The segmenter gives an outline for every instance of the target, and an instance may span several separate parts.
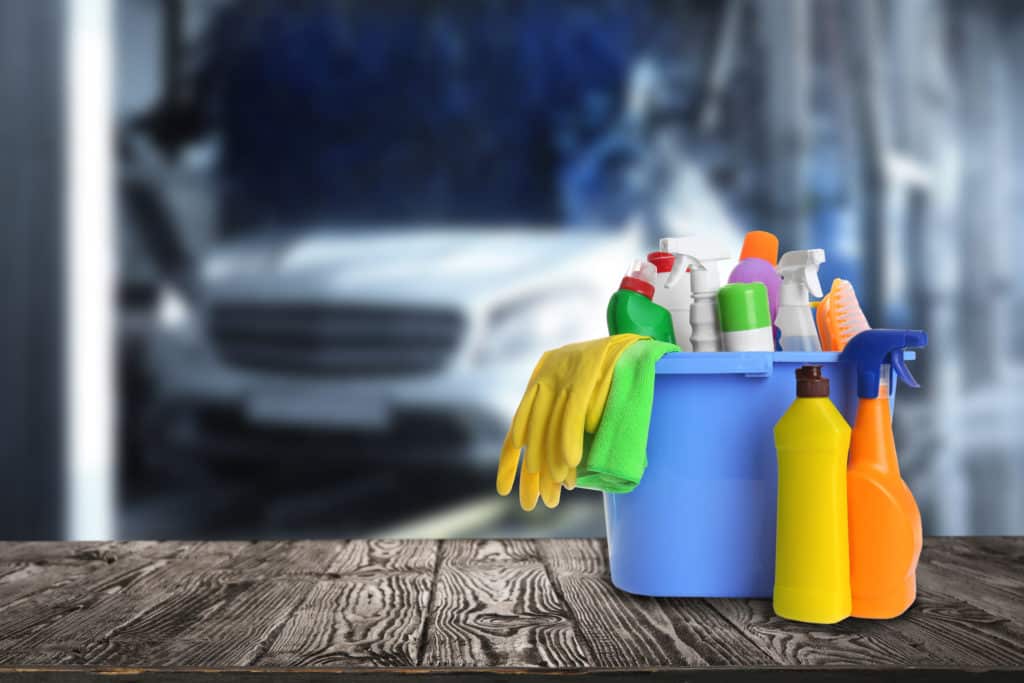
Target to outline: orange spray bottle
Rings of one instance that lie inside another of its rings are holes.
[[[926,346],[928,336],[922,331],[874,329],[861,332],[848,342],[840,359],[856,363],[859,403],[852,434],[847,473],[847,486],[852,617],[886,619],[897,617],[913,604],[916,597],[916,570],[922,544],[921,517],[913,496],[900,474],[892,429],[889,395],[890,378],[893,371],[910,387],[919,387],[904,363],[904,349]]]

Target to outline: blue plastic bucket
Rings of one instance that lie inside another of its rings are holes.
[[[805,364],[821,365],[830,382],[831,400],[852,425],[857,407],[855,366],[839,360],[839,353],[769,352],[725,353],[677,353],[665,355],[656,367],[655,393],[647,449],[648,467],[639,486],[628,494],[604,494],[611,577],[615,586],[630,593],[653,596],[730,597],[771,597],[774,577],[777,465],[773,434],[775,424],[795,398],[795,370]],[[895,396],[896,380],[891,377],[891,399]]]

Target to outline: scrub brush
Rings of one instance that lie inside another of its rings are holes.
[[[842,351],[851,338],[870,327],[862,311],[852,284],[848,281],[836,277],[833,281],[830,291],[817,303],[817,325],[823,351]]]

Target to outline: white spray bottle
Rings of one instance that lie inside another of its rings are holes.
[[[670,292],[680,289],[690,296],[684,298],[679,292],[673,295],[674,302],[687,301],[688,305],[672,311],[677,341],[687,339],[690,350],[697,352],[712,352],[722,350],[718,319],[716,295],[720,285],[718,262],[730,258],[729,252],[718,242],[704,236],[687,236],[675,238],[662,238],[660,245],[662,251],[673,253],[675,257],[671,274],[663,286]],[[690,278],[682,277],[689,268]]]
[[[780,304],[775,322],[780,331],[780,346],[783,351],[821,351],[821,345],[809,303],[809,294],[820,298],[822,294],[818,273],[819,265],[825,261],[824,249],[807,250],[786,252],[779,260],[776,270],[782,279],[780,294]]]

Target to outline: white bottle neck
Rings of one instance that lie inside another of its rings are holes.
[[[780,297],[779,302],[781,306],[807,306],[809,303],[809,290],[805,283],[801,282],[786,282],[784,279],[780,289]]]

